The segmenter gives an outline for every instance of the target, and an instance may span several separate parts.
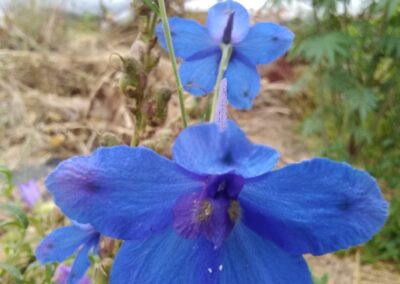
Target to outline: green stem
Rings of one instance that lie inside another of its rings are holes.
[[[142,130],[143,114],[142,116],[143,101],[142,99],[138,99],[137,102],[136,110],[134,111],[136,120],[135,123],[135,128],[134,133],[131,138],[130,146],[134,147],[138,146],[140,142],[140,138]]]
[[[150,41],[153,36],[154,36],[155,28],[157,21],[158,17],[156,13],[153,13],[151,17],[150,23],[148,27],[148,37]]]
[[[212,105],[210,118],[210,122],[213,122],[215,117],[215,113],[217,108],[220,89],[220,84],[224,74],[227,68],[232,52],[232,46],[228,44],[223,44],[222,47],[222,55],[219,66],[218,72],[217,79],[214,91]]]
[[[163,0],[158,0],[160,12],[160,17],[162,22],[164,34],[168,49],[169,53],[170,60],[172,64],[174,74],[177,86],[177,91],[179,99],[180,108],[183,125],[185,127],[187,127],[187,121],[188,121],[186,112],[184,104],[183,89],[181,80],[179,76],[178,70],[175,53],[174,52],[171,34],[166,10],[165,1]]]

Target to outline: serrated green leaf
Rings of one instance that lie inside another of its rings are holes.
[[[28,219],[25,213],[19,208],[13,205],[9,204],[0,204],[0,211],[3,211],[15,217],[15,218],[18,222],[18,224],[22,229],[26,229],[28,227],[29,223]]]
[[[11,275],[12,275],[16,282],[17,283],[21,283],[23,279],[23,277],[21,273],[16,267],[6,263],[0,263],[0,270],[1,270],[5,271]]]
[[[328,65],[333,66],[335,65],[338,58],[342,57],[346,57],[350,56],[351,38],[347,35],[341,32],[331,32],[322,35],[318,35],[310,37],[304,40],[294,51],[295,55],[304,57],[307,60],[312,61],[315,63],[320,64],[323,60],[327,61]]]
[[[356,89],[351,89],[345,93],[346,101],[347,101],[349,106],[352,111],[358,111],[360,114],[361,119],[364,120],[370,112],[377,108],[377,97],[374,92],[373,90],[363,87],[362,88]]]

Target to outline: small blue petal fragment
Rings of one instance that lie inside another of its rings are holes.
[[[219,44],[223,41],[224,32],[227,27],[230,16],[233,14],[233,26],[231,32],[230,43],[237,43],[244,39],[249,31],[250,27],[250,19],[249,15],[247,11],[242,5],[235,1],[228,0],[217,4],[211,7],[208,12],[207,23],[207,28],[212,38]]]
[[[174,51],[177,56],[183,59],[186,59],[202,51],[215,47],[216,45],[210,36],[206,28],[201,25],[193,20],[184,19],[177,17],[171,17],[169,20],[170,29],[173,43]],[[166,50],[168,50],[163,30],[162,23],[159,23],[156,28],[156,34],[161,46]]]
[[[376,182],[367,172],[355,169],[345,163],[341,163],[322,158],[317,158],[304,162],[290,165],[257,178],[247,181],[239,197],[242,208],[242,220],[247,226],[265,238],[271,240],[284,249],[291,253],[299,254],[310,253],[318,255],[360,244],[369,240],[382,226],[386,220],[388,206],[382,195]]]
[[[176,234],[172,229],[144,240],[138,241],[125,241],[115,259],[111,273],[110,280],[110,284],[137,283],[189,283],[193,284],[216,283],[216,278],[218,274],[213,272],[218,271],[219,256],[219,252],[213,248],[211,243],[201,238],[190,240],[184,239]]]
[[[227,241],[224,244],[222,251],[223,258],[218,268],[217,272],[219,277],[218,283],[225,284],[240,284],[244,283],[261,284],[267,283],[282,284],[290,283],[303,284],[312,284],[311,276],[306,263],[301,255],[293,255],[286,252],[272,243],[264,239],[239,222],[235,227]]]
[[[48,235],[39,245],[36,250],[36,256],[39,261],[44,264],[51,262],[61,262],[70,256],[83,244],[91,238],[92,234],[91,232],[87,232],[77,227],[73,226],[67,226],[55,230]]]
[[[99,233],[113,237],[123,239],[132,239],[148,236],[161,230],[172,223],[172,207],[179,196],[183,193],[200,190],[202,183],[200,179],[188,173],[167,159],[148,149],[140,147],[136,148],[124,146],[114,146],[116,147],[99,148],[91,155],[86,157],[80,156],[69,159],[61,163],[48,177],[46,181],[46,186],[53,195],[56,203],[68,217],[82,223],[91,223]]]
[[[211,92],[216,82],[219,62],[221,56],[221,52],[219,48],[214,48],[209,50],[205,50],[193,57],[189,58],[180,65],[179,73],[184,89],[191,94],[197,96],[202,96],[207,94]]]
[[[179,165],[190,171],[200,174],[223,174],[234,171],[233,172],[246,178],[258,176],[270,171],[275,165],[279,157],[279,153],[272,148],[265,146],[252,144],[246,137],[242,130],[232,121],[228,120],[227,128],[222,133],[216,124],[200,124],[184,129],[177,138],[173,147],[173,158]]]
[[[97,245],[99,241],[99,237],[95,237],[84,245],[78,253],[74,262],[70,273],[68,279],[68,284],[74,284],[78,283],[81,278],[82,280],[82,278],[89,267],[90,266],[89,255],[90,250]]]
[[[252,102],[254,98],[258,95],[260,88],[260,77],[254,64],[245,56],[238,51],[234,49],[227,69],[225,73],[228,83],[228,100],[231,105],[235,108],[240,109],[250,109],[252,106]]]
[[[287,52],[293,42],[294,34],[286,27],[273,23],[258,23],[253,26],[244,40],[234,47],[234,48],[242,54],[246,55],[253,64],[266,64],[275,60]]]

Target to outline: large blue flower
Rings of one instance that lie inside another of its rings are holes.
[[[311,283],[310,275],[302,254],[309,253],[319,255],[362,243],[370,239],[382,227],[387,215],[387,204],[383,198],[375,180],[364,171],[355,169],[348,164],[335,162],[328,159],[318,158],[273,170],[279,155],[273,148],[252,144],[234,122],[228,120],[227,127],[223,131],[215,124],[201,124],[187,128],[178,137],[173,148],[173,162],[146,148],[121,146],[99,149],[87,157],[75,157],[61,163],[47,178],[46,183],[56,202],[66,215],[81,222],[89,222],[102,234],[125,240],[115,260],[111,275],[110,283],[220,283],[224,284],[247,283],[287,283],[306,284]]]
[[[256,69],[256,65],[270,63],[282,55],[289,49],[294,37],[293,33],[285,27],[272,23],[258,23],[251,27],[249,15],[245,8],[237,2],[229,0],[217,4],[210,8],[207,19],[207,28],[192,20],[183,19],[178,17],[173,17],[169,20],[175,53],[184,61],[180,67],[180,75],[184,89],[193,95],[201,96],[211,92],[216,82],[219,63],[221,56],[221,44],[231,44],[233,49],[229,64],[224,77],[228,78],[228,100],[235,108],[244,109],[250,108],[253,100],[258,94],[260,87],[260,78]],[[162,47],[167,48],[162,26],[158,25],[156,30],[158,38]]]
[[[78,283],[83,278],[86,271],[90,265],[90,262],[88,257],[91,250],[92,250],[94,254],[98,254],[100,235],[90,224],[80,224],[74,221],[73,225],[62,227],[55,230],[45,237],[36,249],[36,256],[39,261],[44,264],[52,262],[62,262],[77,251],[76,258],[70,272],[69,271],[67,284],[73,284]]]

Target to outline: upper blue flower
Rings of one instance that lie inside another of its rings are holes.
[[[283,283],[310,284],[312,280],[302,254],[309,253],[318,255],[366,242],[381,228],[387,216],[387,204],[383,198],[375,180],[364,171],[355,169],[345,163],[341,163],[322,158],[317,158],[273,170],[279,155],[273,148],[252,144],[234,122],[229,121],[224,131],[215,124],[201,124],[187,128],[178,137],[173,148],[173,162],[146,148],[121,146],[97,149],[92,155],[75,157],[61,163],[47,178],[46,183],[56,202],[66,215],[81,222],[90,222],[100,233],[125,240],[116,258],[112,269],[110,283],[219,283],[223,284],[248,283]]]
[[[70,272],[68,274],[68,280],[66,283],[71,284],[75,284],[82,280],[86,271],[90,265],[89,254],[92,249],[94,254],[98,254],[99,247],[100,235],[90,224],[80,224],[74,221],[73,225],[62,227],[55,230],[45,237],[36,249],[36,256],[39,261],[44,264],[52,262],[62,262],[77,251],[76,258]]]
[[[231,44],[233,49],[229,64],[224,77],[228,78],[228,99],[231,105],[239,109],[246,109],[251,108],[252,102],[259,92],[260,86],[260,78],[255,65],[270,63],[282,55],[289,49],[294,37],[293,33],[285,27],[272,23],[258,23],[250,28],[250,18],[246,9],[240,4],[234,1],[230,0],[216,4],[209,9],[206,28],[195,21],[174,17],[169,20],[174,49],[177,56],[184,59],[179,71],[184,89],[193,95],[200,96],[211,92],[216,82],[219,64],[221,57],[221,44]],[[158,25],[156,30],[158,38],[162,47],[167,48],[162,26]]]

